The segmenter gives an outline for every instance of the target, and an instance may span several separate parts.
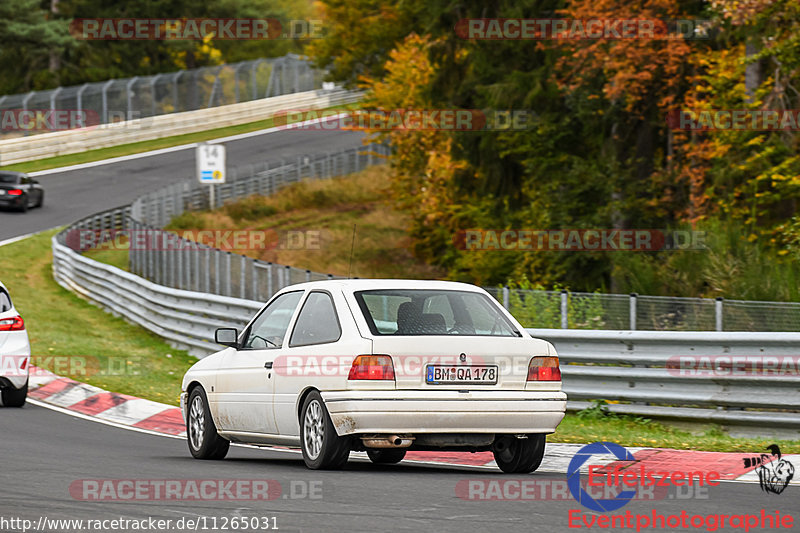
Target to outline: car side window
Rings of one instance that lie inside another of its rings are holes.
[[[22,176],[20,179],[20,183],[24,185],[30,184],[30,178],[26,176]]]
[[[4,312],[9,311],[13,307],[9,295],[4,291],[0,289],[0,312]]]
[[[325,292],[315,291],[310,293],[301,310],[289,341],[289,347],[303,346],[335,342],[341,337],[341,329],[336,312],[335,306],[330,295]]]
[[[291,319],[304,291],[295,291],[283,294],[271,302],[257,318],[249,329],[242,349],[272,349],[281,347]]]

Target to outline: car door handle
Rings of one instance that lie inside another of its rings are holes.
[[[273,367],[273,362],[269,361],[264,363],[264,368],[267,369],[272,369]]]

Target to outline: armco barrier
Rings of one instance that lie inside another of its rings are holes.
[[[530,331],[532,335],[552,341],[560,355],[564,389],[570,399],[568,408],[573,411],[588,407],[591,400],[600,399],[624,402],[609,405],[610,411],[649,417],[716,423],[725,426],[749,426],[761,430],[800,431],[800,379],[797,375],[756,377],[735,375],[685,376],[666,366],[671,357],[682,355],[750,355],[783,357],[796,355],[800,346],[800,333],[631,332],[623,331],[540,329]],[[174,345],[202,358],[220,348],[212,342],[214,328],[225,326],[241,328],[261,306],[260,302],[165,287],[81,255],[61,243],[57,234],[52,241],[54,277],[59,284],[108,310],[161,336]],[[125,215],[118,210],[108,220]]]
[[[289,94],[218,107],[156,116],[147,118],[104,125],[99,127],[48,133],[0,141],[0,163],[5,165],[51,157],[82,152],[89,148],[96,149],[191,133],[201,130],[206,130],[247,123],[267,119],[278,111],[289,109],[319,109],[352,103],[360,98],[360,93],[341,89],[324,90],[320,89],[299,93]]]
[[[89,259],[58,242],[58,234],[52,240],[54,278],[59,284],[110,311],[166,339],[171,345],[184,349],[199,357],[203,357],[219,348],[213,341],[213,331],[218,327],[232,326],[241,329],[261,306],[260,302],[174,289],[158,285],[112,266]]]

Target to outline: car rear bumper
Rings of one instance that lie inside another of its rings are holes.
[[[0,198],[0,206],[11,207],[18,207],[23,205],[27,200],[27,196],[22,195],[16,196],[2,195]]]
[[[455,391],[357,391],[323,392],[322,395],[338,435],[371,433],[552,433],[564,417],[566,406],[566,394],[559,392],[521,391],[473,391],[466,393]]]

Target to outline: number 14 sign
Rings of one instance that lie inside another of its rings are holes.
[[[205,184],[220,184],[225,183],[226,173],[226,153],[224,145],[199,143],[197,147],[196,157],[197,165],[197,174],[199,182]]]

